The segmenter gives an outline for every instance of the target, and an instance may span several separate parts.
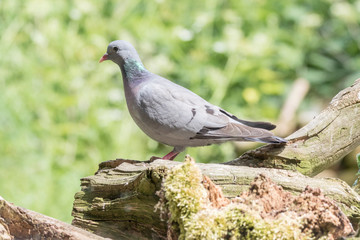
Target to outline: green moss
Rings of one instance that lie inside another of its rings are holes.
[[[300,162],[297,168],[296,169],[296,170],[305,175],[312,175],[312,174],[314,171],[313,161],[300,161]]]
[[[243,211],[243,206],[236,204],[231,204],[221,209],[211,209],[203,210],[193,214],[185,223],[184,228],[186,232],[183,234],[186,239],[265,239],[312,239],[310,234],[303,233],[301,229],[302,223],[302,219],[295,216],[284,215],[282,218],[272,221],[267,221],[251,213]]]
[[[158,167],[157,168],[152,170],[150,175],[152,182],[154,182],[156,186],[160,187],[161,183],[162,183],[162,179],[164,179],[166,175],[167,169],[166,167],[160,167],[162,166]]]
[[[207,192],[201,183],[202,179],[202,175],[199,169],[191,158],[187,156],[184,163],[171,169],[163,184],[163,188],[167,202],[167,207],[171,214],[170,222],[178,224],[180,231],[179,239],[277,239],[311,239],[310,235],[301,231],[302,222],[302,218],[287,214],[273,221],[265,220],[256,214],[256,210],[249,212],[245,206],[241,204],[233,203],[219,209],[212,207],[207,196]]]
[[[202,175],[200,170],[194,165],[194,161],[190,158],[186,157],[184,164],[173,168],[169,171],[168,175],[164,181],[164,185],[165,197],[168,202],[168,208],[171,213],[171,218],[170,220],[179,223],[181,235],[180,234],[179,239],[183,239],[186,231],[185,227],[186,223],[190,221],[193,216],[192,215],[207,207],[206,197],[207,193],[201,183],[202,179]]]
[[[151,195],[151,196],[155,194],[156,189],[155,184],[150,181],[152,180],[146,177],[143,177],[140,181],[137,191],[145,195]]]

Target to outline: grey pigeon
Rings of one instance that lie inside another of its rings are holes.
[[[229,141],[253,141],[267,143],[285,143],[286,140],[273,135],[269,130],[273,130],[276,126],[267,122],[255,122],[242,120],[230,113],[217,106],[213,105],[191,91],[149,71],[144,67],[136,50],[130,43],[122,40],[112,41],[108,46],[107,51],[99,62],[110,60],[117,64],[120,68],[122,73],[125,95],[128,109],[133,119],[140,128],[151,138],[161,143],[174,147],[175,148],[161,159],[172,160],[187,147],[195,147],[221,143]]]

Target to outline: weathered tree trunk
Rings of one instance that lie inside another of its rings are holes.
[[[266,167],[296,170],[306,175],[314,176],[335,163],[341,159],[355,148],[360,145],[360,78],[352,86],[345,89],[338,93],[332,100],[328,107],[308,124],[288,137],[289,142],[284,146],[270,144],[248,152],[236,159],[225,164],[258,167]]]
[[[166,222],[160,220],[159,212],[155,211],[154,207],[159,200],[155,193],[160,187],[165,170],[181,163],[162,160],[157,160],[151,163],[146,163],[137,161],[119,160],[102,163],[96,175],[83,178],[81,183],[82,191],[76,194],[73,212],[74,219],[72,224],[102,236],[117,239],[159,239],[166,238],[167,228]],[[265,168],[253,168],[245,166],[230,166],[218,164],[198,164],[203,174],[207,176],[217,185],[221,187],[225,197],[234,198],[249,187],[252,180],[260,174],[264,174],[286,190],[297,194],[303,191],[306,186],[322,189],[325,195],[336,201],[338,205],[354,224],[360,221],[360,196],[344,182],[338,179],[314,179],[293,171]]]

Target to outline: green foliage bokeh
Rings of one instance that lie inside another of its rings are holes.
[[[305,104],[309,106],[329,99],[341,89],[349,85],[359,76],[360,21],[360,1],[325,0],[313,1],[244,0],[174,1],[167,0],[147,1],[142,0],[70,1],[21,0],[9,1],[0,1],[0,165],[0,195],[21,206],[67,221],[71,220],[70,213],[74,194],[79,188],[79,179],[93,173],[101,161],[118,158],[147,159],[153,155],[164,156],[170,149],[151,140],[138,129],[127,112],[119,69],[109,61],[98,65],[99,58],[103,55],[109,42],[118,39],[124,39],[133,43],[147,68],[188,88],[212,102],[243,118],[275,120],[292,82],[299,77],[307,78],[312,86]],[[196,160],[229,159],[235,157],[231,143],[218,146],[187,150]]]

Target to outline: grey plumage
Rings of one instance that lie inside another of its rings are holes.
[[[220,108],[208,102],[189,90],[149,71],[144,67],[134,47],[128,42],[122,40],[118,40],[110,43],[107,49],[107,53],[99,61],[111,60],[117,64],[120,68],[122,73],[126,100],[129,111],[132,117],[136,123],[148,136],[157,141],[174,147],[173,151],[162,158],[171,160],[175,158],[178,153],[182,151],[187,147],[192,147],[208,145],[216,143],[222,143],[228,141],[254,141],[268,143],[285,143],[287,140],[274,136],[269,130],[275,129],[275,125],[265,122],[254,122],[242,120]]]

